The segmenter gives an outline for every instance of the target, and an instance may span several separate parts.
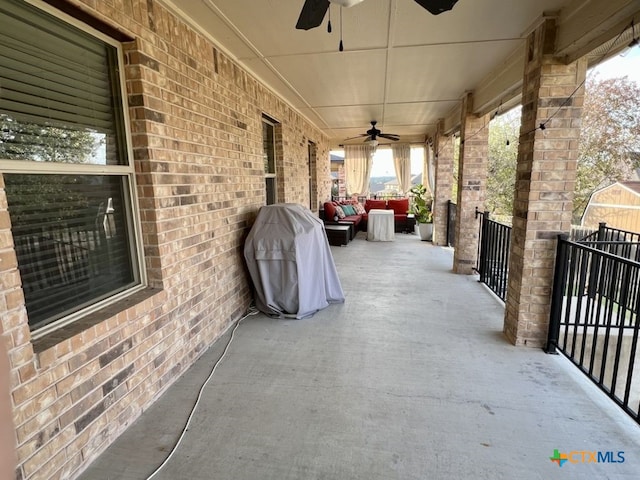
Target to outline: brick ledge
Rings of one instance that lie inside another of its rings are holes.
[[[45,356],[50,358],[50,355],[43,355],[46,351],[47,353],[59,344],[107,320],[116,316],[122,312],[130,309],[156,296],[160,296],[166,291],[156,288],[145,288],[101,309],[56,330],[38,339],[32,340],[32,344],[34,352],[37,356],[40,364],[49,362],[43,361]],[[163,301],[159,297],[157,301]],[[54,353],[53,357],[58,357]]]

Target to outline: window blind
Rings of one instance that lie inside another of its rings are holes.
[[[131,195],[134,171],[127,159],[123,112],[118,71],[117,47],[22,1],[0,0],[0,162],[5,168],[2,172],[14,244],[30,328],[47,332],[76,318],[72,315],[100,302],[108,303],[113,296],[140,285],[142,272],[139,265],[133,202]],[[56,169],[44,169],[39,173],[15,159],[57,163]],[[100,169],[78,168],[77,164],[102,164]]]
[[[72,28],[58,19],[23,2],[8,1],[0,3],[0,112],[17,121],[73,129],[88,130],[109,134],[115,131],[113,94],[110,79],[111,64],[115,55],[114,48],[78,29]]]
[[[126,207],[128,203],[126,177],[116,176],[73,175],[4,174],[4,178],[14,242],[30,325],[35,328],[83,307],[90,301],[94,302],[131,286],[136,279],[131,259],[129,232]]]

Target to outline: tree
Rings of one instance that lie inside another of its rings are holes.
[[[490,123],[489,138],[487,194],[485,208],[491,213],[493,217],[509,223],[512,214],[517,160],[519,127],[520,127],[520,108],[515,108],[496,118]]]
[[[87,130],[67,128],[18,120],[6,114],[0,114],[0,158],[12,160],[28,160],[46,162],[71,163],[91,163],[104,141],[99,134]]]
[[[34,218],[45,218],[49,221],[76,220],[86,215],[88,210],[95,219],[86,186],[77,175],[52,175],[33,173],[13,173],[4,178],[9,201],[11,222],[15,232],[40,227],[38,223],[33,227]],[[0,114],[0,159],[28,161],[85,164],[104,160],[104,151],[100,159],[100,148],[104,143],[104,136],[92,131],[35,123],[17,119],[7,114]]]
[[[581,124],[581,131],[573,207],[573,222],[578,223],[593,192],[618,181],[631,178],[634,170],[640,168],[640,85],[626,77],[601,80],[595,74],[587,80]],[[519,130],[520,109],[515,109],[493,120],[490,125],[489,140],[489,176],[487,184],[486,208],[496,217],[512,215]]]
[[[630,178],[636,168],[640,168],[640,93],[640,85],[626,77],[601,80],[596,75],[587,81],[583,111],[576,185],[573,209],[574,222],[579,222],[591,195],[595,191],[618,181]]]

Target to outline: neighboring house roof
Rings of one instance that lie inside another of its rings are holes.
[[[330,161],[332,162],[336,162],[343,163],[344,161],[344,157],[342,157],[332,154],[330,154]]]
[[[589,201],[590,203],[593,196],[604,191],[618,187],[624,188],[635,194],[640,195],[640,181],[623,181],[621,182],[616,182],[596,190],[591,194]]]
[[[627,190],[631,193],[635,195],[640,196],[640,181],[623,181],[621,182],[616,182],[605,187],[599,189],[595,191],[591,194],[584,211],[581,217],[580,223],[584,224],[587,214],[588,210],[593,206],[603,206],[593,202],[595,196],[600,193],[614,188],[622,188]],[[620,208],[635,208],[623,205],[619,205]],[[609,205],[610,208],[614,205]]]
[[[640,181],[625,181],[621,182],[617,182],[621,185],[625,187],[635,193],[639,195],[640,195]]]

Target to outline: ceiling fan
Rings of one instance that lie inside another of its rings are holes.
[[[322,23],[331,3],[335,3],[345,7],[350,7],[362,2],[364,0],[305,0],[302,10],[296,25],[296,29],[308,30],[317,27]],[[437,15],[446,11],[451,10],[458,0],[413,0],[434,15]]]
[[[378,146],[378,138],[382,138],[394,141],[401,140],[398,134],[383,133],[378,129],[376,127],[377,121],[372,119],[371,124],[371,129],[367,130],[366,133],[353,137],[345,139],[345,141],[352,140],[358,138],[366,137],[365,142],[366,143],[373,146]]]

